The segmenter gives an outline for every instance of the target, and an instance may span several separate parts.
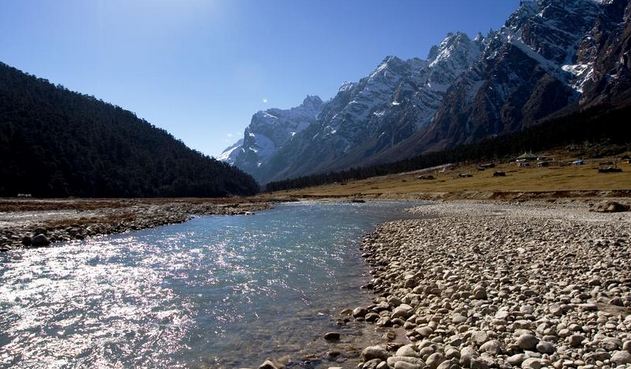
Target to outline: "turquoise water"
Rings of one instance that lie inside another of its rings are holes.
[[[321,334],[336,327],[333,317],[339,310],[369,301],[370,295],[358,288],[369,279],[358,248],[361,236],[383,221],[402,217],[407,203],[384,202],[363,204],[321,203],[301,203],[285,204],[252,216],[209,216],[196,218],[186,223],[62,244],[49,248],[14,251],[0,254],[0,368],[156,367],[160,368],[233,367],[256,367],[268,356],[278,357],[287,354],[296,359],[303,355],[326,350]]]

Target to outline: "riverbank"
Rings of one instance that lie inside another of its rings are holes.
[[[370,286],[376,295],[373,305],[356,308],[352,314],[355,319],[368,321],[384,334],[384,340],[362,351],[363,368],[393,368],[397,369],[470,367],[475,368],[506,367],[539,368],[545,366],[562,367],[614,367],[631,363],[631,237],[631,213],[594,213],[586,203],[549,204],[541,203],[508,204],[504,203],[450,202],[418,207],[410,211],[420,218],[386,223],[364,239],[363,250],[373,276]],[[406,339],[389,342],[401,328]],[[332,362],[331,367],[345,365]]]
[[[244,215],[270,208],[274,201],[253,198],[189,199],[182,199],[4,199],[0,199],[0,251],[23,247],[38,247],[47,246],[54,242],[82,239],[92,236],[130,231],[187,221],[193,216],[204,215]]]

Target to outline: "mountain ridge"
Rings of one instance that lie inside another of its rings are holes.
[[[631,77],[629,56],[631,29],[628,24],[631,7],[629,0],[536,0],[522,3],[499,30],[472,38],[460,32],[450,33],[437,45],[431,48],[427,58],[403,60],[393,56],[386,57],[371,74],[357,82],[344,83],[335,97],[324,103],[320,115],[303,130],[287,141],[253,170],[245,169],[262,183],[306,175],[398,160],[425,152],[440,150],[522,130],[537,124],[547,118],[604,103],[618,103],[630,96]]]

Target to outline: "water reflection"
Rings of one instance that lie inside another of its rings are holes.
[[[379,222],[401,215],[401,209],[410,205],[401,203],[357,204],[332,204],[300,203],[283,205],[275,209],[252,216],[228,217],[201,217],[186,223],[120,235],[103,237],[42,249],[9,252],[0,255],[0,368],[149,367],[173,368],[215,366],[235,367],[255,366],[267,355],[297,354],[301,351],[321,349],[320,334],[334,326],[329,314],[369,298],[357,288],[365,281],[365,272],[356,243],[362,234]]]

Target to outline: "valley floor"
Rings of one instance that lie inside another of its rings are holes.
[[[0,199],[0,251],[27,246],[48,246],[50,242],[64,241],[98,235],[116,233],[154,227],[167,224],[184,222],[195,215],[241,215],[270,208],[270,204],[267,200],[236,198],[212,199],[182,198],[174,199],[32,199]]]
[[[406,199],[499,199],[503,200],[612,197],[631,197],[631,164],[616,157],[604,157],[597,159],[584,159],[581,166],[570,164],[579,158],[564,151],[551,151],[544,156],[554,158],[544,162],[546,166],[533,161],[527,166],[520,166],[513,162],[493,162],[492,167],[482,168],[477,164],[455,164],[409,172],[294,190],[275,192],[275,197],[302,198],[343,198],[348,197]],[[599,173],[599,167],[615,166],[622,171],[615,173]]]
[[[547,367],[564,368],[615,367],[631,363],[631,212],[606,214],[590,212],[586,204],[556,204],[528,202],[520,204],[456,201],[420,206],[410,211],[420,218],[386,223],[364,239],[364,256],[372,269],[373,280],[370,284],[376,294],[374,305],[355,309],[351,315],[356,319],[369,321],[384,333],[384,340],[362,351],[363,368],[432,369],[508,367],[535,368]],[[386,340],[400,335],[401,327],[407,339],[395,342]]]

